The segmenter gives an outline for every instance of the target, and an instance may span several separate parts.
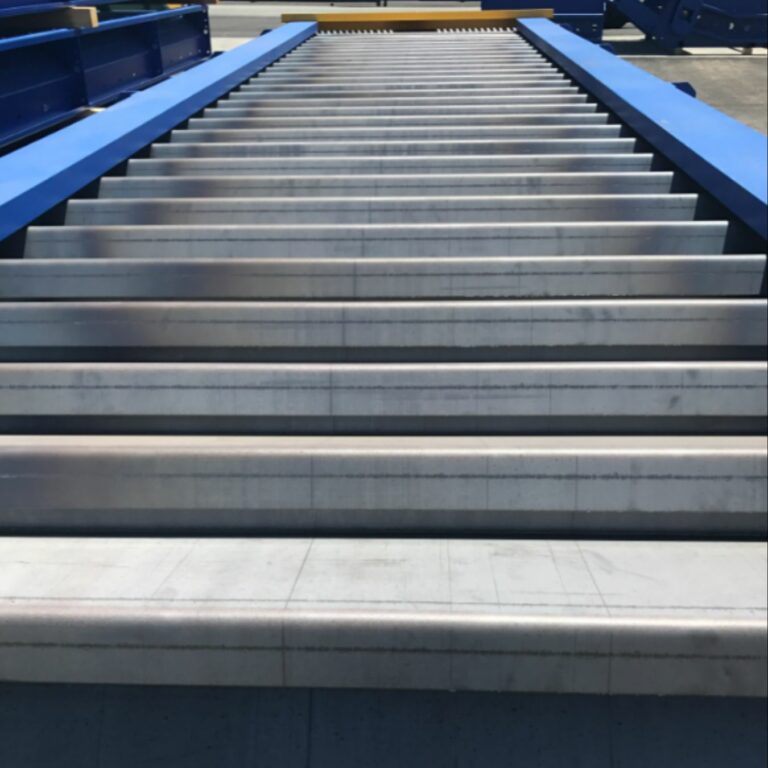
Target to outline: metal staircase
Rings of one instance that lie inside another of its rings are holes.
[[[125,174],[102,177],[96,196],[70,200],[61,220],[28,228],[21,259],[0,261],[0,495],[0,556],[6,563],[6,635],[5,662],[21,679],[60,682],[387,688],[613,694],[764,695],[765,387],[766,302],[760,295],[766,255],[733,252],[731,221],[706,219],[696,191],[680,191],[679,177],[546,58],[513,31],[467,33],[319,34],[127,164]],[[61,632],[62,610],[79,619]]]

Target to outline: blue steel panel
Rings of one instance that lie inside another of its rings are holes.
[[[768,38],[768,16],[765,0],[651,0],[610,0],[614,6],[647,35],[667,49],[699,45],[747,46],[752,45],[765,45]]]
[[[601,42],[604,28],[604,15],[602,11],[598,14],[582,13],[578,14],[556,13],[554,17],[554,21],[565,28],[586,39],[597,43]]]
[[[541,6],[551,8],[555,11],[554,21],[581,36],[598,43],[602,38],[605,0],[549,0]],[[526,9],[536,6],[531,0],[481,0],[481,10],[509,10]]]
[[[82,65],[86,81],[89,104],[101,104],[128,91],[136,90],[149,84],[153,80],[173,73],[211,55],[207,11],[196,5],[188,8],[148,14],[109,21],[79,37]]]
[[[0,159],[0,240],[4,239],[173,128],[294,48],[316,33],[317,23],[301,22],[287,24],[253,41],[207,61],[169,80],[132,96],[102,112],[59,131]]]
[[[520,20],[518,27],[521,34],[558,65],[651,145],[724,205],[738,218],[765,239],[768,235],[768,140],[765,136],[677,89],[673,84],[666,83],[545,19]]]
[[[200,57],[200,46],[203,42],[209,47],[209,37],[207,31],[207,13],[205,31],[195,28],[198,17],[190,16],[175,17],[157,25],[157,35],[160,48],[162,69],[167,74],[181,69]],[[205,52],[210,54],[210,48]]]
[[[605,0],[550,0],[540,6],[553,9],[556,14],[603,14]],[[483,10],[493,10],[526,9],[539,6],[529,0],[481,0],[481,6]]]
[[[70,0],[49,0],[49,2],[40,2],[40,0],[0,0],[0,18],[21,15],[25,15],[50,11],[59,9],[63,6],[78,4]],[[100,5],[112,5],[118,2],[130,2],[130,0],[88,0],[88,3],[82,2],[81,5],[95,6]]]
[[[75,31],[67,29],[52,30],[21,35],[0,39],[0,53],[4,52],[33,46],[57,40],[69,38],[75,35]]]
[[[126,95],[209,56],[210,50],[207,9],[197,4],[183,8],[150,13],[138,13],[129,17],[106,21],[96,28],[81,30],[61,29],[0,40],[0,146],[70,118],[84,106],[104,104]]]
[[[81,108],[87,104],[82,74],[79,70],[79,58],[74,36],[46,35],[34,35],[39,43],[32,47],[0,46],[0,146],[35,130],[39,130],[60,121],[74,110]]]

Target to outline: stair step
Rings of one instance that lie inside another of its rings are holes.
[[[248,110],[215,108],[206,111],[204,118],[193,118],[189,120],[189,127],[194,130],[201,128],[226,129],[251,128],[329,128],[364,127],[401,128],[434,126],[438,127],[453,126],[537,126],[541,125],[572,126],[606,125],[608,115],[593,110],[569,111],[552,111],[548,113],[510,113],[479,115],[437,115],[423,114],[390,116],[378,114],[342,116],[251,116]]]
[[[100,198],[230,197],[351,196],[412,196],[416,194],[454,196],[458,194],[658,194],[670,191],[673,175],[667,172],[634,172],[549,173],[468,173],[413,174],[420,169],[418,159],[414,159],[410,174],[367,175],[369,159],[356,158],[345,170],[348,175],[330,173],[317,175],[289,173],[279,176],[280,166],[262,159],[247,162],[228,160],[164,160],[130,161],[129,176],[124,178],[103,178],[100,183]],[[328,163],[316,158],[311,161],[315,173]],[[239,169],[246,175],[230,172]],[[359,171],[350,175],[350,169]],[[637,156],[627,155],[627,160]]]
[[[295,69],[287,71],[278,68],[264,71],[240,86],[276,84],[315,84],[324,82],[357,84],[366,83],[379,84],[401,83],[405,84],[438,82],[497,83],[513,82],[526,77],[556,77],[562,79],[568,78],[551,64],[541,63],[508,66],[490,71],[481,67],[473,71],[453,68],[442,69],[438,71],[426,72],[413,68],[409,70],[389,71],[379,68],[363,68],[359,70],[324,68],[320,69],[307,67],[302,70]]]
[[[572,196],[413,197],[289,198],[252,198],[73,200],[67,204],[66,224],[71,225],[230,224],[305,224],[418,223],[577,221],[689,221],[693,219],[698,198],[695,194],[680,195]]]
[[[245,103],[261,103],[268,106],[292,105],[311,106],[316,102],[324,105],[351,104],[366,105],[383,102],[395,105],[408,104],[416,102],[457,104],[465,101],[488,104],[497,103],[519,103],[531,96],[548,99],[559,96],[565,97],[578,95],[578,90],[573,86],[554,83],[549,85],[544,84],[521,87],[501,87],[482,90],[472,89],[437,89],[416,91],[412,90],[383,90],[363,89],[356,91],[329,88],[310,91],[304,90],[281,91],[273,89],[250,90],[232,92],[229,97],[230,102]]]
[[[505,256],[557,256],[722,254],[728,223],[719,221],[688,222],[625,222],[521,224],[441,224],[293,225],[289,227],[264,225],[151,226],[73,227],[30,227],[26,234],[25,257],[30,258],[78,258],[82,256],[112,258],[270,258],[403,258]]]
[[[350,59],[354,57],[354,66],[374,66],[386,69],[392,62],[398,66],[413,65],[426,69],[440,70],[443,65],[455,66],[462,57],[471,57],[471,63],[474,67],[485,65],[489,72],[498,67],[522,63],[529,64],[548,63],[547,59],[538,52],[530,49],[511,49],[495,51],[474,50],[470,53],[457,49],[444,48],[415,53],[407,50],[365,51],[324,52],[320,51],[289,53],[280,60],[280,69],[284,70],[293,66],[323,68],[327,66],[350,66]]]
[[[108,299],[243,299],[324,300],[520,298],[584,296],[650,297],[659,296],[758,296],[766,266],[765,255],[721,256],[597,257],[434,259],[330,259],[275,261],[254,259],[230,260],[181,259],[172,261],[131,259],[0,260],[0,300]]]
[[[593,124],[583,125],[537,125],[411,126],[353,126],[264,128],[259,126],[248,126],[237,128],[222,126],[220,121],[202,117],[195,125],[183,130],[174,130],[170,141],[178,143],[229,142],[233,143],[278,141],[319,142],[330,139],[354,142],[361,140],[396,140],[406,142],[419,139],[441,141],[453,139],[466,140],[528,140],[537,141],[555,139],[608,139],[620,137],[621,126]]]
[[[237,93],[256,93],[263,94],[301,91],[311,95],[317,91],[380,93],[386,94],[390,91],[413,91],[424,92],[430,95],[455,90],[465,91],[492,92],[534,88],[564,87],[575,88],[571,81],[559,72],[551,71],[533,73],[512,74],[502,79],[489,80],[474,78],[455,79],[447,77],[432,80],[406,79],[362,81],[348,81],[341,79],[316,81],[298,78],[296,83],[279,80],[257,79],[238,88]]]
[[[437,442],[425,437],[184,437],[127,437],[0,436],[0,530],[5,534],[26,530],[73,535],[80,533],[244,535],[248,534],[464,536],[565,535],[693,535],[761,536],[767,532],[761,501],[766,494],[766,445],[759,437],[446,437]]]
[[[444,48],[443,50],[433,49],[422,52],[411,52],[406,49],[381,51],[356,51],[330,52],[316,51],[308,52],[298,51],[286,54],[280,61],[281,70],[293,66],[305,66],[324,67],[329,65],[350,66],[350,58],[354,55],[354,66],[360,65],[379,66],[386,69],[393,61],[399,66],[411,64],[426,68],[440,69],[445,64],[455,66],[459,57],[469,55],[459,49]],[[521,48],[492,51],[475,50],[471,52],[471,63],[476,66],[485,65],[490,71],[496,67],[517,63],[531,63],[548,62],[546,58],[536,51]]]
[[[542,154],[559,155],[605,153],[609,154],[632,153],[635,148],[635,140],[631,138],[609,138],[471,139],[389,139],[273,141],[249,141],[253,137],[243,130],[237,135],[230,131],[185,131],[182,139],[174,134],[174,143],[156,146],[153,150],[154,157],[299,157],[323,155],[335,157],[362,155],[401,156],[486,155],[492,159],[494,155],[517,154]]]
[[[335,106],[318,106],[314,101],[310,105],[264,106],[259,100],[250,104],[239,101],[224,100],[204,110],[204,114],[234,115],[256,115],[268,117],[285,116],[307,119],[326,116],[396,116],[417,117],[423,115],[449,116],[458,119],[502,114],[511,115],[549,112],[560,113],[587,112],[596,113],[597,104],[587,102],[584,95],[564,97],[560,96],[527,98],[518,102],[506,103],[495,101],[488,105],[476,102],[450,104],[418,103],[402,105],[369,105],[343,104]]]
[[[270,687],[474,690],[605,694],[766,696],[765,545],[759,542],[483,541],[347,539],[1,538],[0,619],[3,629],[0,664],[16,681]]]
[[[33,350],[107,348],[124,349],[206,349],[248,354],[281,354],[332,351],[353,356],[357,354],[426,355],[439,349],[442,356],[473,354],[485,348],[498,358],[567,353],[581,359],[593,348],[634,348],[637,355],[683,355],[688,347],[702,355],[714,349],[762,348],[768,342],[766,301],[759,299],[571,300],[555,301],[309,302],[273,303],[212,302],[80,303],[0,303],[0,348],[4,354],[35,354]]]
[[[766,366],[758,362],[715,362],[487,363],[333,364],[311,363],[176,363],[164,361],[178,359],[166,332],[167,345],[159,363],[5,363],[0,366],[0,390],[3,400],[0,429],[9,434],[32,432],[54,433],[319,434],[755,434],[763,434],[766,427]],[[162,327],[153,338],[137,342],[149,347],[163,332]],[[209,335],[203,327],[197,344],[201,346]],[[109,359],[109,342],[103,345]]]
[[[315,94],[310,98],[294,94],[277,97],[238,92],[230,92],[227,102],[230,106],[269,108],[311,108],[313,111],[331,107],[338,108],[382,108],[421,107],[433,109],[439,108],[472,106],[487,108],[494,108],[519,105],[587,103],[588,98],[586,94],[580,93],[573,88],[565,88],[559,89],[549,88],[536,90],[499,92],[492,94],[486,93],[482,94],[455,92],[445,95],[433,95],[428,98],[423,95],[412,94],[399,96],[390,91],[386,96],[328,97]]]
[[[127,171],[129,176],[216,175],[241,176],[261,173],[278,176],[325,174],[329,182],[349,174],[374,174],[367,183],[372,187],[388,183],[387,174],[395,174],[423,179],[425,195],[436,180],[429,177],[438,174],[447,176],[446,181],[451,184],[458,183],[450,174],[458,172],[474,186],[481,186],[485,180],[496,187],[507,179],[514,185],[517,175],[536,172],[533,183],[540,178],[542,187],[547,183],[546,174],[580,173],[585,176],[594,174],[650,171],[654,157],[649,154],[615,153],[611,152],[571,154],[443,155],[400,155],[380,156],[369,154],[339,156],[327,155],[237,157],[229,148],[233,145],[177,144],[153,146],[152,159],[134,159],[129,161]]]
[[[422,61],[413,62],[398,55],[386,61],[356,61],[354,66],[327,59],[320,67],[311,61],[301,62],[285,57],[279,62],[279,66],[272,66],[252,78],[250,82],[262,77],[293,77],[334,75],[353,78],[358,76],[407,77],[439,77],[472,76],[481,78],[491,75],[500,75],[509,74],[519,71],[550,71],[555,68],[552,63],[541,57],[518,57],[512,60],[495,62],[490,67],[486,61],[468,61],[461,64],[444,57],[438,62]]]

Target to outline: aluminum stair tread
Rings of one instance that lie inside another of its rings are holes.
[[[252,259],[231,260],[181,259],[171,262],[147,259],[0,260],[0,300],[91,299],[281,299],[285,300],[372,299],[521,298],[581,296],[651,297],[656,296],[758,296],[766,264],[765,255],[728,255],[722,256],[647,256],[640,260],[633,257],[577,257],[442,259],[327,259],[280,261]]]
[[[616,220],[693,220],[698,196],[669,193],[668,195],[537,196],[435,197],[260,198],[137,199],[75,200],[68,202],[65,223],[71,225],[215,224],[344,223],[477,222]]]
[[[384,196],[421,194],[455,196],[458,192],[479,194],[498,193],[581,194],[662,193],[670,191],[673,175],[666,172],[634,172],[630,171],[551,173],[440,173],[420,175],[389,172],[385,174],[372,175],[363,168],[356,174],[296,174],[274,175],[280,168],[248,165],[241,174],[223,174],[222,170],[237,169],[239,165],[226,160],[220,165],[219,161],[201,160],[132,161],[128,168],[129,175],[121,178],[103,178],[100,183],[100,199],[182,197],[193,198],[222,196],[229,197],[297,196],[380,195]],[[174,175],[161,175],[164,170],[172,170]]]
[[[252,113],[267,116],[297,116],[310,118],[314,116],[377,115],[411,116],[426,115],[454,116],[458,117],[489,114],[507,114],[511,115],[535,112],[597,112],[597,104],[588,102],[584,96],[572,97],[533,98],[516,103],[493,103],[487,106],[476,102],[444,105],[425,105],[421,104],[384,106],[378,105],[355,105],[319,106],[314,103],[310,106],[305,105],[291,106],[264,106],[260,101],[250,105],[236,102],[220,101],[214,106],[209,106],[203,111],[203,115],[215,113],[223,115],[238,112],[242,114]]]
[[[167,259],[197,257],[236,258],[259,256],[266,258],[291,258],[324,256],[381,258],[395,255],[401,257],[427,257],[589,255],[697,254],[704,255],[722,253],[728,222],[609,222],[533,224],[417,224],[295,225],[288,227],[263,225],[145,226],[139,228],[125,226],[29,227],[24,252],[27,258],[69,258],[82,256],[84,252],[103,258],[123,258],[155,256]],[[262,247],[255,254],[254,249],[259,243]]]
[[[513,690],[586,693],[765,695],[765,547],[759,543],[534,541],[519,542],[419,540],[189,539],[7,538],[0,541],[0,558],[7,563],[0,576],[0,616],[5,630],[0,659],[19,681],[346,687],[432,688],[456,690]],[[579,603],[562,585],[558,571],[579,587]],[[532,595],[532,582],[542,586]]]
[[[473,301],[257,302],[37,302],[0,304],[0,346],[100,346],[114,336],[114,346],[265,346],[434,347],[524,347],[584,345],[717,346],[764,346],[768,338],[765,321],[768,306],[763,299],[642,299]]]
[[[316,154],[291,157],[284,155],[232,155],[226,145],[179,144],[153,147],[151,158],[129,160],[126,175],[228,175],[232,177],[252,175],[258,173],[288,176],[325,174],[329,180],[354,174],[368,175],[371,188],[391,176],[422,178],[426,188],[435,176],[449,176],[460,170],[465,178],[497,180],[507,178],[514,180],[514,174],[537,172],[536,178],[548,179],[553,174],[577,173],[591,175],[608,173],[645,172],[659,180],[666,172],[651,171],[653,155],[611,152],[570,154],[553,153],[547,154],[452,155],[380,155],[370,154],[348,155],[330,155]],[[113,181],[105,177],[102,186]],[[113,183],[118,183],[122,178],[116,177]]]
[[[592,124],[586,125],[536,125],[514,126],[507,125],[473,126],[353,126],[301,128],[287,127],[268,128],[247,126],[243,127],[229,127],[212,124],[210,118],[204,118],[185,130],[172,132],[172,143],[200,143],[208,141],[240,143],[245,141],[262,142],[295,139],[300,142],[339,139],[352,142],[358,139],[375,139],[388,140],[391,136],[402,142],[414,139],[446,140],[451,138],[481,140],[486,138],[511,139],[522,137],[529,140],[549,139],[608,138],[620,138],[621,126]]]
[[[593,111],[532,111],[517,113],[489,113],[481,115],[422,115],[416,114],[390,116],[386,115],[332,116],[250,116],[247,110],[235,109],[213,109],[201,118],[192,118],[189,122],[189,127],[234,128],[257,128],[286,129],[295,127],[304,128],[385,127],[389,128],[439,126],[449,124],[453,126],[525,126],[544,125],[567,126],[600,125],[607,123],[607,115]]]
[[[173,144],[163,145],[162,156],[233,157],[257,157],[261,156],[294,157],[321,155],[341,157],[360,154],[401,155],[483,154],[490,155],[520,154],[631,153],[635,146],[635,139],[614,137],[596,138],[437,139],[373,139],[343,140],[331,139],[292,141],[267,140],[255,142],[246,142],[246,136],[231,136],[232,132],[220,132],[186,131],[183,141],[174,136]]]

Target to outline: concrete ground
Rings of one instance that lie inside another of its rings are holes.
[[[645,39],[635,28],[628,27],[624,29],[606,31],[605,40],[613,45],[617,53],[630,62],[667,81],[688,81],[694,86],[700,99],[758,130],[768,134],[768,60],[763,49],[749,56],[730,49],[689,49],[677,55],[666,54]],[[212,31],[215,50],[226,50],[259,35],[262,31],[279,25],[281,14],[287,12],[338,12],[347,10],[364,11],[397,11],[405,8],[426,7],[431,10],[480,8],[477,2],[399,2],[392,0],[386,9],[377,7],[375,2],[365,3],[227,2],[210,7]]]
[[[751,55],[744,55],[741,51],[725,48],[687,49],[676,55],[667,54],[652,43],[646,41],[642,33],[632,27],[619,30],[606,30],[604,38],[622,58],[664,80],[672,82],[688,81],[696,88],[698,98],[737,119],[764,133],[768,132],[768,62],[765,49],[757,50]]]

